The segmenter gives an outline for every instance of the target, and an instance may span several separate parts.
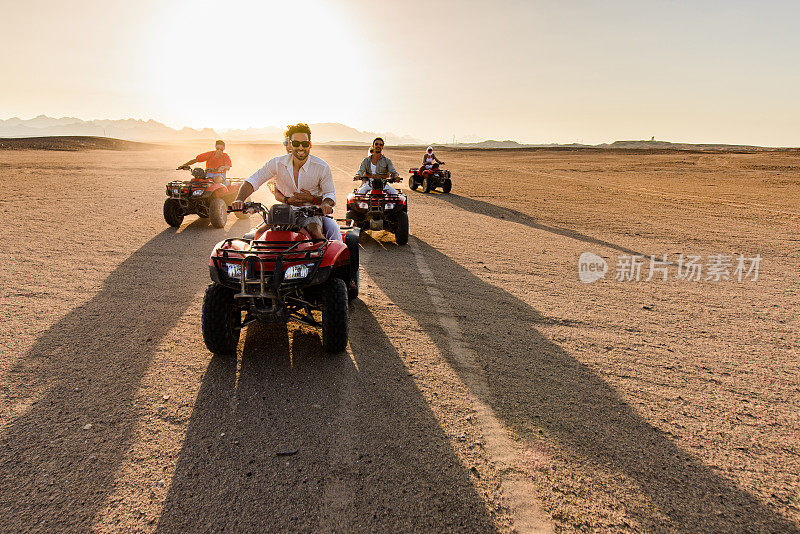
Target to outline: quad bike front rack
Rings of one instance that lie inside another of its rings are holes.
[[[270,299],[270,307],[260,307],[259,313],[265,315],[273,315],[284,308],[286,304],[281,289],[285,277],[284,264],[288,262],[306,264],[312,263],[309,274],[304,278],[297,281],[298,284],[304,281],[314,279],[318,271],[323,258],[324,246],[328,243],[328,239],[311,239],[300,241],[276,241],[244,240],[250,242],[251,250],[245,253],[232,249],[218,248],[218,255],[214,257],[215,266],[221,270],[222,263],[236,262],[240,258],[230,258],[230,254],[245,255],[241,260],[240,291],[234,298]],[[316,247],[304,250],[296,250],[300,244],[312,244]],[[248,272],[258,272],[258,282],[253,282]],[[265,263],[274,263],[271,273]],[[222,246],[235,240],[226,239]],[[307,307],[308,303],[300,302]],[[291,286],[285,289],[291,290]]]

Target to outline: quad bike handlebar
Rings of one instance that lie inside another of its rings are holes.
[[[401,182],[402,180],[399,176],[393,177],[389,174],[368,174],[364,176],[356,175],[353,179],[353,181],[366,181],[374,179],[385,179],[388,183],[395,182]]]
[[[242,212],[257,212],[261,214],[266,218],[265,214],[268,213],[266,209],[261,203],[249,201],[243,203],[243,207],[241,209],[237,209],[230,206],[229,205],[227,209],[227,213]]]
[[[189,165],[181,165],[176,168],[176,170],[186,170],[191,171],[194,169]],[[208,173],[210,172],[214,173],[221,172],[225,172],[223,171],[219,171],[218,168],[209,168],[204,170],[204,172]],[[195,167],[197,168],[202,170],[203,169],[199,167]]]
[[[432,163],[434,164],[429,164],[431,165],[430,169],[423,169],[424,165],[419,166],[421,167],[415,168],[411,168],[409,169],[409,173],[414,173],[421,172],[425,170],[434,170],[440,168],[445,163]]]
[[[227,209],[227,213],[238,212],[258,212],[262,217],[265,223],[269,224],[269,218],[270,210],[262,204],[258,202],[249,201],[244,203],[242,209],[236,209],[229,206]],[[322,209],[318,206],[302,206],[300,207],[292,207],[294,214],[300,214],[306,217],[320,216],[324,216]],[[276,205],[279,206],[289,206],[287,205]],[[286,223],[280,223],[283,225]]]

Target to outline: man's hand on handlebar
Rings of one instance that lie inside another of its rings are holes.
[[[237,199],[232,202],[230,207],[227,211],[229,212],[240,211],[246,214],[251,214],[263,209],[263,207],[260,203],[256,202],[248,201],[244,201]]]

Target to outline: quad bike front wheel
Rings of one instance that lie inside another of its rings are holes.
[[[442,187],[442,191],[445,193],[450,193],[452,187],[452,183],[450,178],[446,178],[443,182]]]
[[[227,220],[227,206],[223,199],[214,196],[209,203],[209,218],[213,227],[218,228],[223,228]]]
[[[406,245],[408,241],[409,233],[409,223],[408,214],[405,212],[400,212],[398,215],[397,229],[395,235],[396,243],[401,246]]]
[[[411,175],[408,180],[408,184],[409,188],[416,191],[419,185],[416,180],[414,176],[415,175]]]
[[[431,181],[428,177],[424,177],[422,183],[422,188],[424,193],[429,193],[433,188],[431,182]]]
[[[202,332],[206,347],[213,353],[225,357],[235,356],[240,335],[241,311],[234,297],[234,291],[221,285],[212,283],[207,287],[202,304]]]
[[[349,319],[348,304],[348,294],[345,282],[339,278],[331,278],[325,285],[323,289],[322,330],[322,345],[324,350],[330,353],[341,353],[346,349],[348,338]]]
[[[172,227],[178,227],[183,223],[184,216],[178,200],[171,198],[166,198],[163,208],[163,213],[165,221]]]

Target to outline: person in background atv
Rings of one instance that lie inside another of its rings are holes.
[[[434,162],[440,164],[444,164],[444,162],[439,160],[434,154],[432,146],[428,146],[424,155],[422,165],[420,171],[429,169],[433,168]]]
[[[292,126],[290,124],[285,131],[284,134],[284,138],[283,145],[285,148],[287,153],[291,153],[292,152],[292,148],[290,145],[290,139],[289,130]]]
[[[272,193],[278,202],[285,203],[284,201],[279,198],[277,191],[277,179],[274,177],[268,180],[265,184]],[[289,129],[291,125],[287,127],[284,133],[284,138],[283,145],[285,149],[287,154],[292,152],[292,147],[290,146],[289,135]]]
[[[232,166],[231,160],[228,154],[224,153],[225,147],[225,143],[222,139],[215,142],[215,150],[200,154],[195,158],[178,167],[178,169],[188,169],[190,165],[200,162],[206,162],[206,176],[218,183],[225,183],[226,179],[226,173]]]
[[[276,178],[276,198],[292,206],[319,205],[325,215],[331,214],[336,201],[335,190],[330,166],[321,158],[310,155],[311,141],[311,130],[307,124],[299,123],[287,129],[293,153],[271,159],[264,166],[243,182],[236,199],[230,206],[234,209],[242,209],[245,200],[262,185],[272,178]],[[321,216],[299,217],[298,223],[315,239],[324,239]],[[290,196],[283,192],[289,192]]]
[[[384,142],[383,138],[377,137],[373,141],[370,151],[370,155],[363,160],[357,174],[366,182],[359,189],[359,193],[366,193],[372,188],[368,181],[373,175],[390,175],[391,178],[398,178],[398,174],[389,158],[385,157],[382,153]],[[397,194],[397,190],[387,183],[383,189],[389,194]]]

